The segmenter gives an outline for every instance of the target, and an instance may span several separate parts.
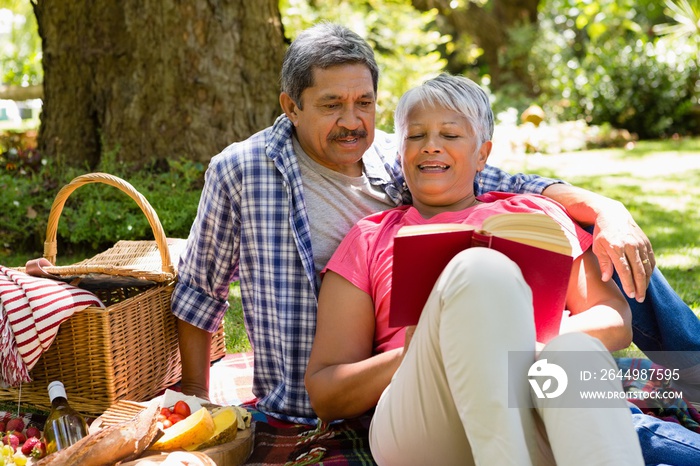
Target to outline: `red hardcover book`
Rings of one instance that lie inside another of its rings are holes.
[[[416,324],[429,295],[442,270],[457,253],[471,247],[489,247],[505,254],[519,266],[526,281],[532,290],[537,340],[544,344],[559,333],[573,259],[569,241],[558,223],[545,214],[531,213],[507,213],[493,216],[485,220],[480,231],[469,225],[459,224],[434,224],[402,227],[394,240],[394,251],[389,325],[394,326],[403,326]]]

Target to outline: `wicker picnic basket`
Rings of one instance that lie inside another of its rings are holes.
[[[94,173],[77,177],[59,191],[50,211],[43,257],[55,265],[57,250],[56,241],[58,221],[67,198],[77,188],[90,183],[102,183],[116,187],[131,197],[145,214],[154,233],[155,241],[119,241],[110,249],[73,265],[46,267],[46,272],[63,277],[91,277],[99,286],[92,290],[102,301],[107,308],[91,307],[76,313],[62,324],[52,345],[42,356],[30,373],[33,382],[14,388],[0,388],[0,400],[18,402],[46,409],[50,408],[47,386],[53,380],[63,381],[73,407],[85,415],[99,415],[119,400],[144,401],[150,399],[181,379],[181,368],[177,336],[177,321],[170,311],[171,296],[176,282],[177,274],[175,266],[185,243],[184,239],[167,239],[157,215],[146,199],[127,182],[110,174]],[[212,362],[226,353],[222,325],[212,339]],[[105,278],[105,288],[100,289],[101,277]]]

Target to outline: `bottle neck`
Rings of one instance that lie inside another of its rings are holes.
[[[68,402],[66,397],[60,396],[55,396],[51,401],[52,406],[63,406],[68,405]]]

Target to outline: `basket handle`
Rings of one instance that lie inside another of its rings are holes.
[[[175,274],[167,242],[167,239],[157,214],[145,197],[141,194],[128,182],[115,176],[104,173],[92,173],[76,177],[59,191],[52,205],[49,215],[46,234],[46,240],[44,244],[44,257],[55,266],[57,251],[57,231],[59,219],[66,201],[70,194],[78,188],[87,184],[96,183],[103,183],[118,188],[134,200],[145,215],[151,227],[161,258],[162,270],[167,273]]]

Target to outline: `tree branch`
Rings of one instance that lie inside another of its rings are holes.
[[[0,86],[0,99],[8,100],[21,101],[33,99],[39,99],[43,98],[43,85],[37,85],[24,87],[20,86]]]

